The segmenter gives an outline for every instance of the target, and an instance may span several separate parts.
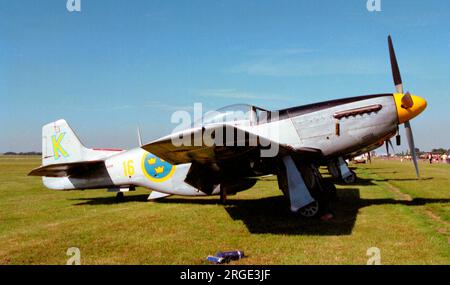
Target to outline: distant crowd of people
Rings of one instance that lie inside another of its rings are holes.
[[[427,159],[431,165],[433,162],[438,163],[450,163],[450,159],[449,155],[445,153],[441,155],[437,154],[428,153],[427,155]]]

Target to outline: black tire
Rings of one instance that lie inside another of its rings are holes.
[[[357,178],[356,173],[354,171],[350,170],[351,174],[352,175],[350,175],[345,178],[343,178],[343,182],[346,184],[352,184],[356,182]]]
[[[316,202],[314,202],[300,209],[299,209],[298,213],[303,217],[308,218],[313,218],[318,217],[331,212],[331,202],[337,200],[337,190],[335,186],[331,181],[320,179],[320,181],[317,181],[316,186],[312,191],[312,195]]]
[[[324,195],[325,197],[323,198],[329,201],[335,201],[338,199],[337,194],[337,190],[335,185],[331,181],[325,180],[322,183],[322,185],[325,191]]]
[[[310,167],[302,167],[299,169],[306,186],[307,186],[308,189],[313,189],[315,188],[317,184],[317,180],[314,169]]]
[[[337,165],[338,164],[334,161],[332,161],[328,163],[327,168],[329,173],[334,179],[338,179],[341,176],[339,168]]]
[[[124,193],[122,192],[118,192],[116,195],[116,202],[122,202],[124,199]]]
[[[320,212],[320,204],[317,200],[313,202],[298,210],[298,212],[302,217],[309,218],[313,218],[318,216]]]

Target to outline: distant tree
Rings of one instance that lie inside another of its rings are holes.
[[[2,154],[4,155],[42,155],[42,153],[40,152],[36,152],[32,151],[30,152],[18,152],[20,153],[12,152],[6,152]]]
[[[415,148],[416,155],[419,156],[423,155],[425,153],[418,148]]]
[[[430,151],[434,154],[439,154],[443,155],[442,154],[446,153],[446,150],[443,148],[436,148],[438,149],[433,149]]]

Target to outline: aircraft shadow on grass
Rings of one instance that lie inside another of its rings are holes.
[[[84,198],[80,198],[72,199],[70,200],[77,201],[79,202],[73,205],[78,206],[84,206],[105,205],[111,205],[120,203],[139,202],[147,202],[148,194],[144,194],[140,195],[125,195],[122,200],[118,202],[115,196],[98,197]]]
[[[417,178],[379,178],[375,179],[369,178],[362,178],[358,177],[357,180],[351,185],[358,186],[371,186],[378,185],[374,182],[381,182],[400,181],[417,181]],[[343,186],[347,185],[340,181],[339,181],[329,178],[325,178],[325,180],[329,180],[333,183],[337,185]],[[420,180],[431,180],[434,178],[432,177],[422,177],[424,178],[420,178]]]
[[[449,203],[450,199],[431,199],[417,198],[410,201],[395,200],[387,198],[379,199],[361,199],[359,189],[351,188],[346,189],[339,189],[338,194],[339,200],[335,202],[332,208],[334,218],[329,221],[322,221],[319,219],[307,219],[303,218],[299,215],[294,215],[289,211],[283,196],[268,197],[256,200],[235,200],[234,204],[226,207],[226,210],[233,220],[242,220],[251,233],[262,234],[305,235],[351,235],[360,208],[375,205],[398,205],[417,206],[432,203]]]
[[[290,212],[287,206],[288,203],[282,195],[278,196],[267,197],[259,199],[233,199],[231,196],[224,208],[233,220],[238,221],[242,221],[251,233],[258,234],[303,235],[350,235],[354,227],[358,212],[361,208],[373,205],[395,205],[418,206],[433,203],[449,203],[450,199],[434,199],[416,198],[411,201],[397,200],[387,198],[377,199],[361,199],[359,189],[355,188],[338,189],[338,201],[334,202],[332,209],[334,217],[331,221],[323,221],[319,219],[307,219]],[[169,204],[183,204],[214,205],[220,203],[214,199],[192,198],[185,198],[171,197],[156,201],[154,203]],[[81,202],[74,205],[84,205],[117,204],[115,197],[98,197],[92,198],[74,199]],[[142,202],[146,201],[147,195],[135,195],[133,196],[126,196],[121,203],[134,202]]]

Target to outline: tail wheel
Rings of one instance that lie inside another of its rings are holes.
[[[122,192],[117,192],[116,197],[116,202],[122,202],[124,199],[124,193]]]

